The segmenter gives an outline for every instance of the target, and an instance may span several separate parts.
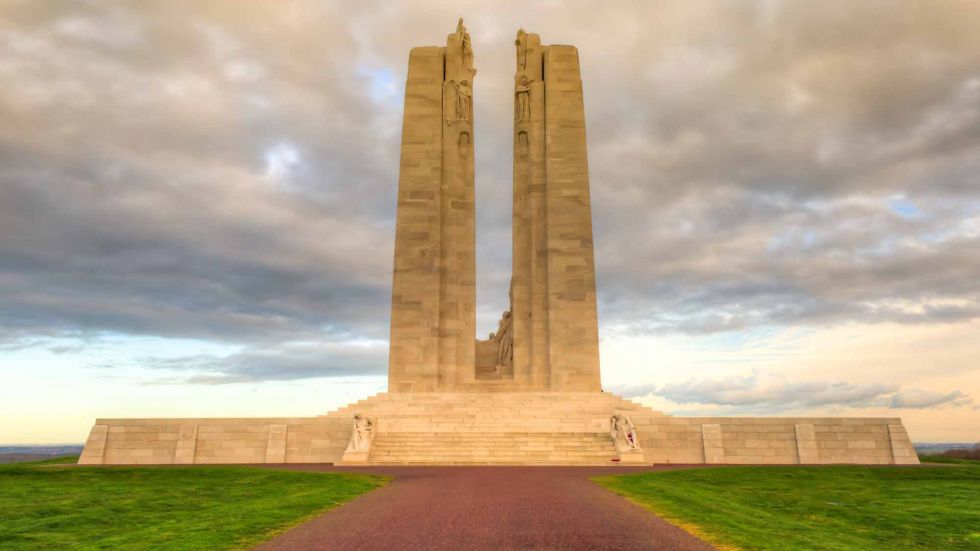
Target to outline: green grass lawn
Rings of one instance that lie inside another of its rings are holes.
[[[847,466],[801,467],[732,467],[658,472],[594,478],[596,482],[638,503],[723,548],[750,550],[966,550],[980,550],[980,463],[921,467],[875,467]]]
[[[107,468],[74,466],[55,461],[0,466],[0,549],[209,549],[233,549],[250,547],[285,529],[385,483],[387,478],[367,475],[300,472],[244,467],[119,467]]]

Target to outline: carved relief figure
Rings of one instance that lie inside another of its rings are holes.
[[[457,30],[456,32],[459,37],[461,46],[462,66],[474,76],[476,72],[473,61],[473,51],[470,36],[466,28],[463,23],[463,19],[461,16],[458,21]]]
[[[525,73],[527,58],[527,36],[522,27],[517,33],[517,37],[515,41],[515,46],[517,46],[517,59],[518,73],[521,74]]]
[[[517,100],[517,121],[522,122],[530,120],[530,100],[529,96],[530,88],[530,80],[523,71],[517,78],[516,88]]]
[[[450,80],[445,82],[445,90],[444,94],[445,98],[444,106],[447,123],[451,125],[460,121],[469,121],[470,117],[472,101],[472,92],[469,81],[465,80],[459,82],[454,80]]]
[[[517,59],[517,73],[515,87],[517,99],[517,108],[516,118],[518,122],[521,122],[530,120],[530,100],[529,96],[531,80],[526,74],[527,60],[527,36],[524,30],[520,29],[517,34],[517,39],[515,40]]]
[[[472,91],[468,80],[464,80],[461,82],[455,83],[456,92],[457,120],[463,120],[467,121],[471,120],[470,116],[472,101]]]
[[[492,334],[494,339],[498,344],[498,365],[503,366],[507,366],[511,365],[513,355],[512,326],[511,311],[505,311],[498,325],[498,330]]]
[[[346,452],[369,452],[376,430],[376,420],[372,417],[364,415],[358,412],[353,416],[353,428],[350,442]]]
[[[632,450],[639,450],[640,448],[635,428],[628,416],[624,414],[616,413],[611,416],[610,421],[610,435],[618,452],[626,452]]]

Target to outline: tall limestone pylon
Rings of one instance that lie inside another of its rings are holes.
[[[475,73],[470,37],[461,19],[456,33],[449,35],[445,47],[420,47],[411,49],[406,87],[397,211],[391,325],[389,384],[392,391],[432,391],[452,388],[475,379],[475,237],[472,86]]]
[[[598,332],[592,223],[582,86],[577,48],[560,45],[541,46],[539,35],[520,30],[517,37],[517,69],[515,81],[513,248],[513,270],[514,368],[516,381],[535,388],[562,390],[600,390]]]
[[[475,340],[475,219],[473,149],[473,53],[469,35],[460,19],[456,33],[449,35],[446,46],[412,48],[406,90],[398,198],[392,302],[389,389],[394,392],[525,390],[600,391],[595,279],[583,101],[577,49],[570,46],[541,46],[538,35],[518,32],[514,101],[513,273],[510,311],[505,312],[497,332],[488,341]]]

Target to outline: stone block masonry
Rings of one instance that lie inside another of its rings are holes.
[[[329,463],[339,460],[350,438],[350,419],[346,417],[312,418],[212,418],[190,419],[98,419],[91,432],[79,463],[85,465],[108,464],[249,464],[272,463]]]

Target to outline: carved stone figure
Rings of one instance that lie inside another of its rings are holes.
[[[445,107],[447,123],[451,125],[460,121],[469,121],[470,117],[472,101],[472,91],[468,80],[458,81],[450,80],[445,82],[446,92],[446,96]],[[450,98],[450,92],[452,95],[452,101]]]
[[[517,78],[516,88],[517,102],[517,118],[518,122],[522,122],[530,120],[531,116],[530,101],[529,94],[531,81],[523,71]]]
[[[511,365],[513,354],[512,327],[511,311],[505,311],[503,314],[498,326],[498,330],[494,334],[494,338],[498,344],[498,365],[505,366]]]
[[[525,72],[527,60],[527,36],[525,31],[522,28],[517,31],[517,37],[515,41],[515,45],[517,48],[517,59],[518,73],[522,74]]]
[[[463,18],[461,16],[458,21],[457,30],[456,32],[460,39],[461,48],[462,64],[465,69],[469,71],[471,75],[475,75],[476,71],[473,60],[473,51],[470,36],[463,22]]]
[[[472,91],[468,80],[464,80],[461,82],[455,83],[456,92],[457,120],[463,120],[467,121],[471,120],[470,115],[470,111],[472,103]]]
[[[617,452],[623,453],[633,450],[640,450],[638,439],[634,426],[629,417],[624,414],[616,413],[611,416],[610,421],[610,435],[615,445]]]
[[[369,452],[376,430],[376,420],[372,417],[364,415],[358,412],[354,414],[351,440],[345,452]]]

